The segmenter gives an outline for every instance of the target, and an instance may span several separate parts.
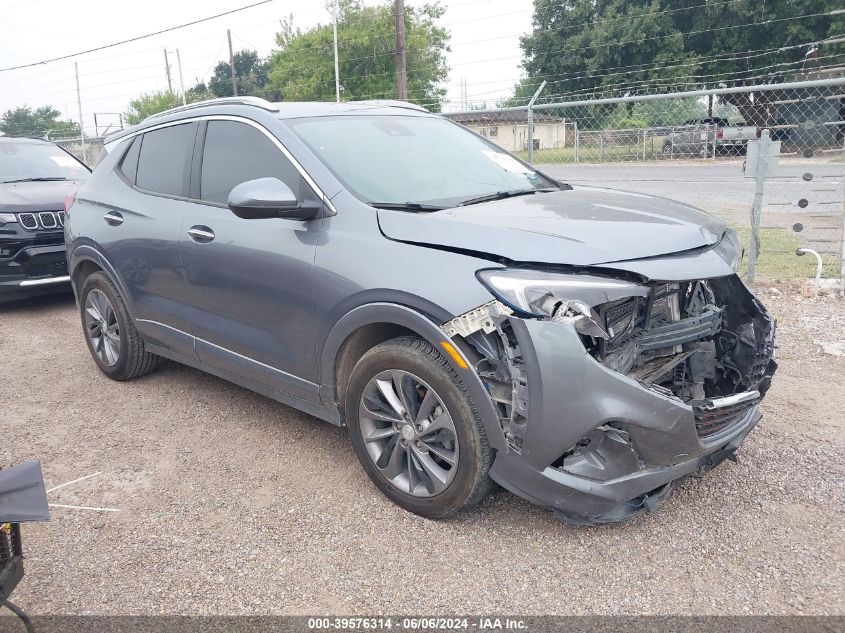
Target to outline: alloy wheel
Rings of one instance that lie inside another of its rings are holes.
[[[85,301],[85,316],[86,332],[95,353],[104,364],[110,367],[116,365],[120,357],[121,346],[119,326],[115,311],[108,297],[101,290],[94,288],[88,294]]]
[[[359,427],[368,454],[381,475],[400,491],[418,497],[432,497],[445,491],[455,477],[458,464],[458,441],[454,423],[442,400],[430,386],[412,373],[402,370],[393,369],[380,372],[369,381],[364,389],[359,406]]]

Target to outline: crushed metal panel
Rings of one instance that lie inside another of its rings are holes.
[[[443,324],[442,328],[449,337],[459,336],[466,337],[480,330],[488,334],[496,331],[496,324],[494,319],[511,315],[513,311],[501,302],[494,300],[458,316]]]

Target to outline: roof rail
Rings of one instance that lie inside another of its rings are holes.
[[[274,112],[278,112],[278,107],[274,104],[260,97],[249,96],[226,97],[200,101],[191,103],[166,110],[149,116],[143,120],[146,121],[171,114],[206,106],[221,105],[246,105],[260,108],[269,111]]]
[[[371,105],[391,107],[399,107],[421,111],[428,112],[426,108],[410,102],[400,100],[386,99],[374,99],[370,100],[360,100],[344,102],[349,104],[364,105]]]

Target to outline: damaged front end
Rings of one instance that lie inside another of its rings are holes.
[[[644,386],[678,398],[693,408],[698,437],[707,442],[714,441],[744,416],[744,412],[756,405],[769,387],[775,367],[773,359],[775,324],[763,307],[735,275],[727,278],[651,285],[646,296],[618,300],[598,307],[598,320],[608,331],[607,337],[584,336],[585,347],[592,356],[612,370],[632,378]]]
[[[676,479],[711,468],[730,456],[760,418],[757,406],[768,388],[776,365],[774,358],[775,322],[737,276],[664,283],[522,269],[481,270],[478,277],[498,299],[443,325],[448,335],[461,338],[479,353],[476,368],[497,407],[510,451],[498,457],[490,474],[508,489],[552,508],[561,518],[574,523],[619,521],[653,508],[666,497]]]

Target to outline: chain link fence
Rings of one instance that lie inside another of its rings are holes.
[[[77,158],[93,169],[97,162],[104,143],[104,136],[91,137],[87,137],[58,138],[50,138],[50,140],[72,154]]]
[[[772,281],[815,276],[816,259],[796,256],[797,248],[809,248],[821,254],[824,276],[842,278],[845,265],[843,254],[843,214],[845,203],[845,77],[716,90],[549,103],[540,101],[532,106],[446,113],[449,117],[535,165],[553,177],[574,185],[610,187],[676,199],[703,209],[727,221],[740,232],[746,244],[745,266],[752,281],[755,274]]]

